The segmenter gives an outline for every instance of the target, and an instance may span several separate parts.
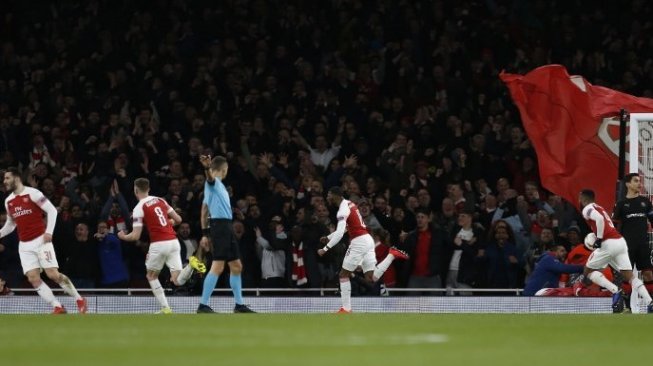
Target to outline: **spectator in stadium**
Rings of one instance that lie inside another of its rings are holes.
[[[257,254],[261,263],[261,287],[266,288],[282,288],[287,287],[288,283],[286,279],[286,253],[283,245],[287,240],[288,236],[285,231],[280,217],[276,216],[272,218],[269,226],[266,230],[268,234],[269,240],[263,234],[261,229],[257,227],[255,229]],[[305,285],[307,281],[305,275],[301,284],[298,281],[298,285]],[[303,264],[303,253],[298,252],[297,256],[302,258],[302,266]]]
[[[182,262],[186,263],[196,250],[198,246],[198,242],[191,235],[191,228],[189,222],[182,222],[177,229],[177,236],[179,241],[181,245]]]
[[[510,227],[506,221],[498,220],[494,225],[490,231],[488,237],[488,243],[485,251],[482,256],[487,270],[486,275],[487,287],[492,288],[517,288],[523,284],[522,268],[522,264],[519,259],[519,254],[514,243],[514,236]]]
[[[96,287],[96,281],[99,276],[99,271],[98,248],[95,240],[92,240],[89,234],[89,226],[84,223],[80,223],[75,226],[74,240],[67,245],[64,267],[74,285],[78,288],[87,289]]]
[[[409,256],[408,260],[400,264],[400,268],[398,279],[402,287],[417,288],[442,288],[444,278],[447,270],[445,260],[446,262],[445,249],[447,242],[446,233],[439,226],[432,223],[431,212],[424,209],[418,209],[416,217],[417,223],[416,229],[408,233],[403,243],[400,248],[406,251]]]
[[[446,280],[447,295],[451,296],[455,294],[464,295],[472,295],[472,293],[463,291],[454,293],[453,289],[466,289],[477,287],[479,283],[478,263],[483,254],[485,244],[484,241],[484,233],[480,227],[473,225],[473,215],[474,211],[467,210],[459,213],[457,225],[453,231],[453,237],[447,241],[447,263],[448,268]]]
[[[526,282],[524,289],[523,295],[528,296],[534,296],[536,292],[544,288],[558,287],[561,275],[565,273],[582,273],[584,265],[564,264],[567,255],[567,251],[563,245],[558,244],[551,247],[552,250],[546,252],[541,255],[536,262],[533,272]]]
[[[0,278],[0,296],[9,296],[14,294],[11,290],[6,284],[6,281],[2,278]]]
[[[129,275],[123,257],[122,245],[116,234],[109,232],[109,224],[105,221],[99,221],[97,225],[97,231],[93,236],[97,242],[97,246],[99,261],[100,276],[99,283],[101,287],[118,288],[123,288],[128,287]]]

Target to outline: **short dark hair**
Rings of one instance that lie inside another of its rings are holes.
[[[225,157],[221,156],[216,156],[212,159],[211,163],[210,168],[214,170],[219,170],[221,169],[223,165],[227,163],[227,159]]]
[[[431,214],[431,210],[428,208],[422,207],[420,207],[415,210],[415,215],[422,214],[427,215],[425,216],[430,216]]]
[[[150,187],[150,183],[148,179],[146,178],[137,178],[134,182],[134,186],[141,192],[145,192],[149,191]]]
[[[327,191],[333,195],[340,197],[343,197],[343,192],[341,188],[342,187],[337,186],[333,186]]]
[[[629,173],[624,176],[624,182],[626,183],[630,183],[634,177],[639,177],[639,173]]]
[[[12,176],[20,178],[22,182],[22,175],[20,171],[17,167],[10,167],[6,169],[3,174],[4,176],[4,173],[8,173],[12,174]]]
[[[586,198],[592,201],[593,203],[595,200],[595,194],[593,190],[589,189],[582,189],[580,193],[582,197]]]

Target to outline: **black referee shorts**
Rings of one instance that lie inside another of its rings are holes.
[[[637,240],[630,238],[632,239],[627,241],[629,256],[632,265],[636,265],[638,270],[649,270],[653,269],[653,260],[652,256],[653,256],[652,250],[649,244],[648,238],[641,238]]]
[[[233,232],[232,221],[231,219],[210,219],[210,230],[213,254],[213,260],[223,260],[227,262],[240,259],[240,254],[238,242]]]

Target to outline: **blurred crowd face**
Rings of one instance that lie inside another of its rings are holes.
[[[82,242],[83,241],[87,241],[88,239],[89,233],[89,229],[87,225],[83,223],[79,223],[75,228],[75,236],[77,240],[78,241]]]
[[[178,229],[178,235],[184,240],[189,238],[190,236],[190,226],[189,224],[184,222],[185,223],[181,223]]]
[[[419,212],[416,216],[417,227],[419,231],[423,231],[428,230],[431,219],[429,215]]]

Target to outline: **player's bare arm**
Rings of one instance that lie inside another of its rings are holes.
[[[209,214],[208,207],[207,205],[203,203],[201,207],[200,225],[201,225],[202,232],[203,234],[201,238],[200,243],[205,245],[209,243],[210,238],[209,219]]]
[[[123,240],[124,241],[136,241],[141,238],[142,232],[142,226],[135,226],[132,231],[128,234],[125,230],[121,230],[118,234],[119,239]]]
[[[168,217],[170,218],[171,222],[172,225],[175,226],[181,224],[182,222],[183,221],[181,216],[173,209],[171,209],[168,213]]]

